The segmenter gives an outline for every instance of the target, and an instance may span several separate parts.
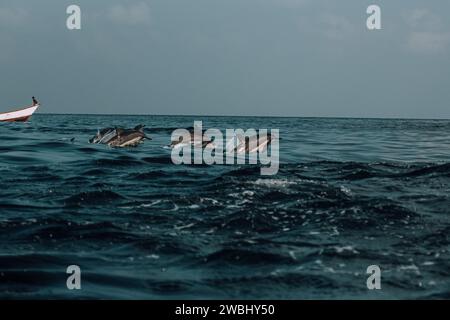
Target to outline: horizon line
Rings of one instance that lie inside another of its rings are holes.
[[[450,118],[430,118],[398,117],[394,116],[390,117],[373,117],[351,116],[288,116],[272,115],[274,116],[266,115],[206,115],[184,114],[138,114],[140,113],[133,114],[129,114],[115,113],[111,114],[103,113],[63,113],[44,112],[40,113],[37,113],[33,116],[40,115],[68,115],[91,116],[143,116],[166,117],[217,117],[244,118],[248,117],[263,118],[292,118],[315,119],[356,119],[379,120],[450,120]]]

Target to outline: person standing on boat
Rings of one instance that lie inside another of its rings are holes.
[[[33,102],[33,106],[35,106],[39,104],[39,103],[34,96],[32,98]]]

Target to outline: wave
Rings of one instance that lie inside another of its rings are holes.
[[[93,205],[99,205],[109,203],[114,201],[121,200],[125,199],[125,197],[119,194],[109,190],[102,190],[100,191],[82,192],[69,197],[64,200],[64,204],[67,206],[72,206]]]
[[[314,132],[315,123],[326,123],[333,128],[339,127],[338,121],[308,120],[300,130],[297,120],[275,120],[281,123],[288,121],[281,145],[280,170],[276,176],[262,176],[260,165],[173,166],[169,152],[160,147],[179,123],[192,123],[190,119],[164,123],[155,122],[149,117],[147,132],[156,138],[132,150],[90,145],[86,142],[100,127],[120,123],[129,127],[144,121],[140,118],[86,117],[73,124],[68,119],[53,126],[54,118],[42,116],[44,123],[39,124],[39,118],[25,126],[5,126],[0,128],[0,170],[2,186],[0,190],[0,264],[3,268],[0,285],[1,297],[68,297],[68,292],[58,290],[67,277],[63,269],[70,264],[80,264],[88,280],[79,297],[128,297],[133,293],[140,297],[230,297],[256,298],[371,297],[365,288],[365,270],[369,264],[381,264],[386,297],[445,297],[445,290],[439,287],[449,276],[449,241],[448,192],[450,166],[445,151],[416,153],[417,141],[411,142],[412,148],[398,150],[376,137],[360,147],[346,141],[331,145],[328,126]],[[355,127],[346,127],[344,132],[351,135]],[[365,121],[358,121],[357,128],[364,129]],[[35,277],[43,277],[37,286]],[[386,125],[392,129],[399,123]],[[231,118],[230,123],[241,121]]]

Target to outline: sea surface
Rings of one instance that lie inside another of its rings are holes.
[[[0,123],[0,299],[72,299],[76,298],[109,299],[350,299],[450,298],[450,120],[399,120],[308,118],[60,115],[37,114],[27,123]],[[202,120],[204,128],[280,129],[280,170],[276,176],[262,176],[258,165],[173,165],[168,147],[173,129],[193,127],[195,120]],[[87,143],[99,128],[115,126],[133,127],[139,124],[146,124],[146,132],[152,139],[135,148],[118,149]],[[368,290],[366,269],[372,264],[381,268],[381,290]],[[81,290],[67,290],[68,265],[78,265],[81,269]]]

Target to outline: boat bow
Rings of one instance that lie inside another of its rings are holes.
[[[27,121],[40,106],[39,104],[16,110],[3,113],[0,113],[0,121],[14,122],[18,122],[18,121],[22,122]]]

